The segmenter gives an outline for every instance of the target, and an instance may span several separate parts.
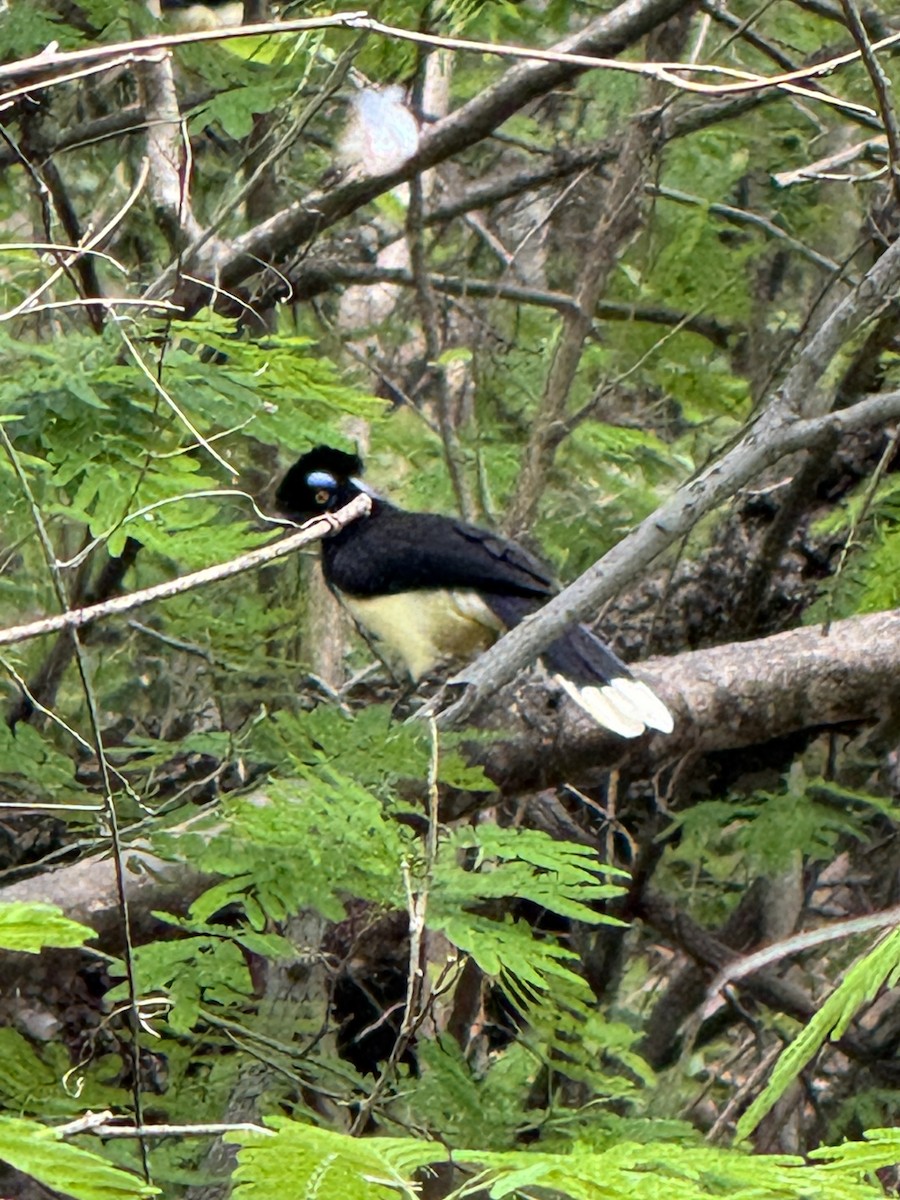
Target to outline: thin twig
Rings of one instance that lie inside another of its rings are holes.
[[[569,293],[494,280],[429,273],[428,282],[435,291],[451,296],[507,300],[513,303],[553,309],[561,314],[577,312],[577,299]],[[661,305],[651,306],[600,299],[594,307],[595,320],[637,322],[680,327],[706,338],[720,348],[725,348],[731,336],[740,330],[703,313],[700,309],[688,314]],[[336,259],[306,260],[289,282],[306,298],[324,291],[332,284],[351,283],[385,283],[405,287],[414,286],[415,281],[411,272],[403,268],[383,267],[374,264],[342,262]]]
[[[91,673],[77,630],[73,625],[69,630],[87,710],[93,749],[100,766],[106,822],[109,830],[124,948],[122,955],[127,986],[127,1008],[131,1030],[132,1098],[136,1125],[143,1125],[142,1077],[139,1040],[141,1021],[138,1005],[138,991],[130,913],[126,890],[123,854],[113,793],[112,774],[105,750],[98,706]],[[0,439],[22,492],[28,503],[52,585],[61,608],[65,613],[69,604],[65,580],[56,562],[56,558],[45,523],[18,455],[4,425],[0,422]],[[140,1138],[140,1151],[144,1177],[150,1183],[149,1157],[145,1140]]]
[[[711,215],[719,216],[735,225],[747,225],[759,229],[771,238],[782,241],[804,258],[829,272],[840,273],[843,269],[841,264],[811,248],[766,217],[750,211],[726,204],[710,203],[702,197],[654,184],[647,187],[648,194],[678,203],[702,207]]]
[[[895,205],[900,205],[900,127],[892,102],[891,94],[892,82],[887,76],[879,61],[874,47],[870,41],[855,0],[841,0],[849,28],[870,78],[877,99],[880,115],[888,142],[891,182]]]
[[[98,63],[108,68],[110,59],[124,63],[176,46],[247,37],[277,36],[335,27],[366,30],[393,40],[407,41],[424,46],[591,69],[606,69],[641,75],[684,90],[711,95],[726,95],[773,87],[823,101],[845,110],[874,114],[869,107],[817,93],[798,85],[830,74],[863,57],[860,50],[851,51],[825,61],[770,77],[718,64],[671,62],[635,62],[551,49],[547,50],[429,34],[385,24],[362,12],[346,12],[320,18],[271,22],[181,34],[168,34],[61,53],[53,45],[39,55],[0,66],[0,79],[39,75],[27,85],[31,91],[57,82],[58,76],[41,79],[39,73],[77,63]],[[686,74],[717,74],[736,81],[730,84],[705,84],[682,76]],[[871,46],[872,52],[885,49],[900,42],[900,32],[881,39]],[[0,95],[1,103],[14,93]]]
[[[233,479],[239,473],[212,445],[209,440],[202,435],[185,412],[149,368],[143,357],[126,331],[122,320],[113,312],[116,328],[133,360],[147,379],[158,396],[162,398],[176,416],[185,426],[196,440],[218,464],[226,470]]]
[[[429,371],[436,384],[438,421],[445,460],[459,510],[464,519],[474,519],[474,502],[464,471],[461,449],[452,415],[451,395],[446,371],[440,360],[442,350],[437,309],[427,269],[427,256],[425,251],[423,218],[424,206],[422,177],[419,173],[410,182],[410,199],[407,217],[407,236],[410,254],[411,272],[418,302],[420,321]]]
[[[140,591],[113,598],[98,604],[70,610],[36,621],[0,630],[0,645],[18,643],[66,629],[78,629],[104,618],[128,612],[147,604],[166,599],[235,576],[286,556],[345,526],[352,521],[368,515],[371,509],[371,499],[365,495],[359,495],[340,511],[311,520],[294,534],[230,560]],[[0,423],[0,437],[4,428]]]
[[[640,200],[648,167],[648,152],[654,138],[654,129],[650,122],[636,119],[624,134],[616,172],[606,192],[600,213],[586,240],[585,251],[574,289],[574,305],[562,314],[561,325],[546,373],[540,403],[531,423],[531,433],[523,454],[518,482],[506,519],[507,530],[517,536],[530,527],[557,449],[567,433],[565,422],[569,398],[593,324],[594,314],[616,262],[616,255],[625,241],[635,233],[644,216]]]
[[[232,1132],[251,1132],[274,1136],[276,1131],[248,1122],[184,1125],[139,1125],[119,1124],[111,1109],[100,1112],[89,1112],[67,1124],[53,1128],[56,1136],[65,1138],[90,1133],[102,1138],[132,1138],[197,1137],[217,1136]]]
[[[439,818],[438,774],[439,768],[439,738],[436,723],[430,719],[431,749],[428,778],[429,810],[429,826],[426,838],[424,867],[418,890],[413,887],[410,865],[406,860],[400,865],[406,891],[409,919],[409,946],[407,990],[402,1022],[389,1057],[373,1088],[362,1102],[350,1130],[351,1134],[358,1135],[365,1129],[369,1116],[394,1075],[395,1071],[424,1015],[425,1010],[422,1003],[425,986],[424,940],[429,888],[436,861]]]
[[[85,243],[73,249],[72,253],[64,261],[38,288],[8,312],[0,313],[0,322],[8,320],[29,310],[40,297],[47,290],[65,273],[65,269],[80,257],[90,253],[114,231],[137,200],[147,180],[149,172],[149,163],[145,158],[141,164],[136,183],[123,205],[119,209],[95,234],[91,235]]]
[[[702,1018],[718,1003],[718,993],[729,984],[744,978],[785,958],[831,941],[847,938],[854,935],[873,932],[900,925],[900,906],[895,906],[890,909],[860,917],[837,921],[824,928],[812,930],[792,936],[749,955],[738,957],[722,969],[709,986],[707,1005]]]

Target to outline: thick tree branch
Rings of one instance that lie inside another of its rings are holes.
[[[798,732],[880,719],[900,704],[900,610],[851,618],[832,624],[827,631],[821,626],[805,627],[749,642],[740,642],[646,662],[640,670],[676,714],[675,732],[624,743],[592,723],[572,705],[543,740],[529,727],[474,752],[489,777],[508,793],[531,791],[578,779],[601,768],[627,761],[629,770],[648,778],[686,756],[734,750],[783,738]],[[504,726],[509,729],[513,705],[504,706]]]
[[[51,903],[62,909],[68,917],[94,929],[104,952],[119,953],[122,947],[121,907],[113,859],[106,855],[94,855],[79,862],[71,863],[54,870],[44,869],[38,874],[0,889],[0,902]],[[132,916],[132,932],[137,940],[144,941],[159,934],[161,923],[153,914],[155,910],[185,915],[191,903],[215,881],[213,876],[187,871],[184,863],[167,862],[144,848],[132,847],[123,851],[127,896]],[[7,955],[3,972],[5,986],[10,984],[10,959]]]
[[[520,166],[490,172],[486,177],[474,178],[465,182],[464,188],[442,181],[448,192],[437,205],[426,212],[424,219],[426,226],[445,223],[475,210],[491,207],[503,201],[538,189],[548,183],[569,178],[589,169],[597,169],[616,159],[620,146],[619,138],[612,138],[588,148],[577,147],[569,149],[555,148],[552,153],[543,156],[536,165]]]
[[[852,331],[876,313],[900,281],[900,243],[894,243],[811,337],[763,414],[734,447],[699,476],[689,482],[536,615],[516,628],[450,682],[467,685],[467,694],[441,716],[443,725],[460,719],[540,653],[568,624],[591,616],[675,541],[689,533],[701,518],[731,496],[763,470],[790,453],[810,447],[829,431],[841,432],[869,427],[900,416],[900,392],[869,397],[853,407],[816,418],[799,419],[816,399],[816,382]]]

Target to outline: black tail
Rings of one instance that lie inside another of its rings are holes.
[[[583,624],[573,626],[544,650],[542,658],[560,685],[598,724],[626,738],[639,736],[649,728],[665,733],[672,732],[674,725],[672,714],[647,685],[635,679],[626,664]],[[484,601],[508,628],[512,628],[540,607],[532,598],[482,593]]]

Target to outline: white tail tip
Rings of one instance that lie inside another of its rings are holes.
[[[577,685],[561,675],[555,675],[554,679],[571,698],[601,726],[625,738],[635,738],[650,728],[666,734],[672,732],[674,725],[673,716],[664,704],[645,684],[633,679],[620,677],[605,685]]]
[[[663,733],[672,733],[674,728],[674,717],[665,705],[646,684],[632,678],[619,677],[613,680],[609,686],[622,696],[626,698],[646,726]]]

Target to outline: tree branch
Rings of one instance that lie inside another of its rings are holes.
[[[392,171],[349,180],[325,193],[314,194],[293,204],[234,241],[230,253],[217,263],[219,285],[231,290],[260,269],[260,263],[279,261],[327,228],[390,189],[482,140],[529,102],[584,72],[591,64],[560,61],[527,60],[514,65],[495,84],[421,134],[418,152]],[[544,54],[616,55],[676,13],[688,7],[690,0],[625,0],[619,5]],[[208,289],[193,286],[178,297],[190,315],[207,301]],[[150,297],[164,294],[175,281],[175,270],[170,267],[148,290]],[[191,273],[212,277],[212,264],[199,255],[190,259]]]
[[[887,140],[890,179],[895,204],[900,204],[900,126],[894,109],[890,90],[892,84],[881,65],[870,41],[863,21],[854,0],[841,0],[849,29],[858,47],[876,95],[882,123]]]
[[[572,622],[590,617],[671,544],[689,533],[699,520],[766,468],[790,453],[809,447],[829,431],[845,432],[900,417],[900,392],[871,396],[852,407],[817,418],[797,419],[810,405],[818,379],[853,330],[876,313],[900,281],[900,241],[891,246],[806,343],[769,406],[738,443],[702,474],[681,487],[675,494],[580,577],[531,618],[521,624],[449,682],[468,685],[465,695],[440,716],[444,725],[460,719],[533,659]]]
[[[406,287],[414,286],[412,271],[329,258],[305,259],[286,275],[291,287],[290,300],[304,300],[326,292],[340,284],[364,284],[385,283]],[[530,287],[520,284],[430,273],[428,280],[433,290],[450,296],[508,300],[512,303],[549,308],[561,313],[575,312],[577,300],[568,293]],[[719,348],[726,349],[730,338],[742,331],[705,315],[691,315],[662,306],[646,306],[613,301],[599,300],[594,309],[594,316],[597,320],[645,322],[669,327],[678,326],[705,338]],[[281,282],[276,289],[280,297],[284,296],[284,286]]]
[[[134,593],[116,597],[105,602],[68,611],[33,622],[0,630],[0,645],[17,643],[63,630],[81,628],[103,618],[128,612],[152,602],[169,598],[250,570],[285,556],[368,514],[371,509],[371,499],[361,494],[339,511],[308,522],[297,532],[270,544],[233,559]]]
[[[594,312],[616,262],[616,256],[625,241],[637,231],[643,218],[642,196],[654,137],[654,123],[638,117],[625,134],[614,177],[605,194],[600,214],[586,241],[585,252],[575,287],[574,304],[564,312],[545,380],[541,401],[531,422],[531,433],[522,458],[518,484],[507,514],[506,527],[513,536],[520,536],[530,528],[556,451],[568,431],[566,421],[569,397],[592,325]]]
[[[676,715],[674,733],[624,742],[598,727],[572,705],[542,739],[528,726],[519,726],[504,739],[474,750],[472,755],[499,787],[511,794],[534,791],[594,774],[597,770],[627,763],[628,771],[647,779],[684,758],[764,744],[803,731],[876,720],[900,704],[900,610],[849,618],[832,624],[827,631],[821,626],[805,627],[747,642],[738,642],[646,662],[637,673],[648,680]],[[507,702],[503,708],[504,729],[509,730],[515,706]],[[540,693],[530,708],[546,701]],[[532,685],[543,694],[545,681]]]

